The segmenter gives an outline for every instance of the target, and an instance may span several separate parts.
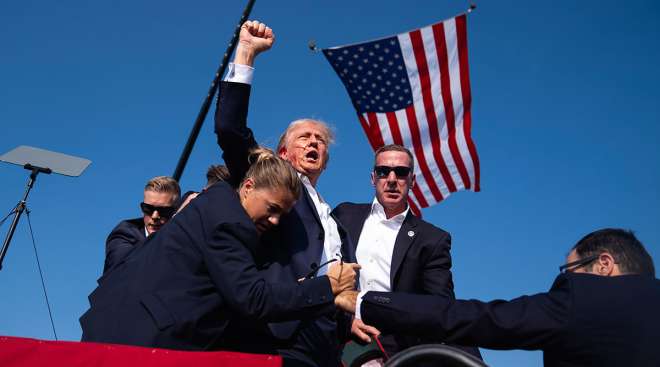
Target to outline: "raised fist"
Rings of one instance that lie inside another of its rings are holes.
[[[256,57],[258,54],[271,48],[275,39],[272,29],[256,20],[247,20],[241,27],[239,38],[239,42],[237,48],[234,63],[252,66]]]

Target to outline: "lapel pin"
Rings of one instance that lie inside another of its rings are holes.
[[[413,237],[415,234],[415,232],[413,231],[408,231],[408,233],[407,233],[409,237]]]

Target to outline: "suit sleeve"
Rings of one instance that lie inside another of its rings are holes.
[[[247,172],[249,166],[248,157],[249,151],[258,146],[251,130],[247,126],[247,118],[251,86],[243,83],[221,82],[220,89],[215,117],[215,130],[218,144],[223,151],[223,159],[230,173],[230,178],[229,183],[234,187],[238,187]]]
[[[478,346],[493,349],[525,349],[529,350],[546,349],[561,341],[561,334],[569,319],[571,303],[569,280],[559,277],[550,292],[527,296],[523,296],[509,301],[497,300],[489,302],[483,302],[475,300],[453,300],[447,297],[398,293],[368,292],[362,300],[361,312],[364,322],[374,326],[385,332],[398,332],[420,334],[453,343]]]
[[[122,223],[115,227],[106,240],[106,253],[103,273],[105,273],[120,262],[123,258],[127,256],[142,239],[133,231]]]
[[[216,229],[209,244],[205,249],[205,260],[212,280],[221,294],[229,309],[244,317],[267,321],[276,321],[293,320],[316,317],[323,314],[334,312],[334,299],[328,278],[324,276],[308,280],[301,283],[294,282],[286,283],[269,283],[259,274],[252,256],[243,243],[248,236],[244,234],[248,231],[237,225],[222,224]]]
[[[451,247],[451,236],[447,233],[442,231],[442,235],[438,241],[431,247],[431,254],[427,261],[424,263],[422,279],[424,291],[429,294],[446,296],[454,299],[453,283],[451,269],[452,263],[450,251]]]

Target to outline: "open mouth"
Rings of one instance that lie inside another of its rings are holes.
[[[318,152],[314,150],[309,150],[305,155],[305,159],[308,161],[314,162],[318,160],[319,156],[319,154]]]

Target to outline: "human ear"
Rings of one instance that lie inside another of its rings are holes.
[[[372,186],[376,187],[376,180],[375,173],[372,171],[370,175],[371,179]]]
[[[278,156],[282,159],[286,160],[287,154],[287,150],[285,146],[283,146],[278,152]]]
[[[252,178],[248,176],[243,182],[240,190],[241,194],[241,197],[246,197],[254,188],[254,182]]]
[[[603,276],[611,276],[614,271],[615,262],[611,254],[605,252],[600,255],[595,265],[593,266],[597,267],[594,269],[597,274]]]

